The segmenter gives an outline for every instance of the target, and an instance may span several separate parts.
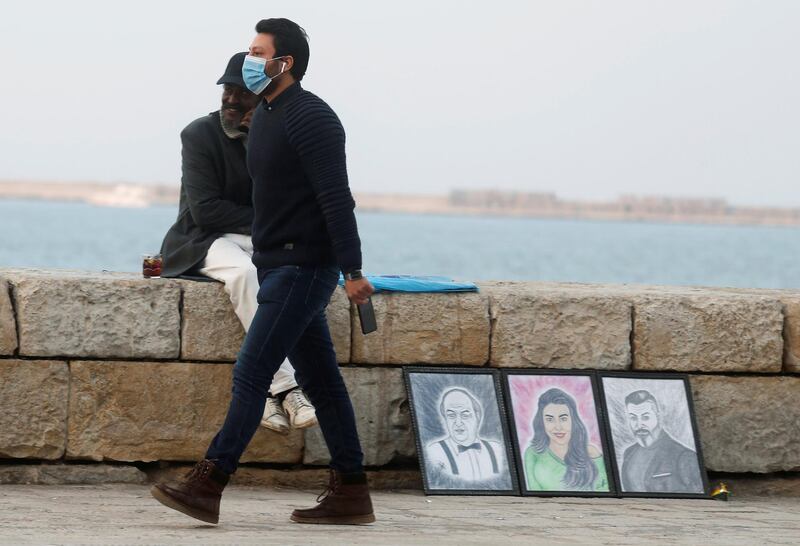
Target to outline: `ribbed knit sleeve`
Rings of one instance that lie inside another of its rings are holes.
[[[311,182],[319,205],[325,220],[339,267],[344,272],[362,268],[361,246],[354,212],[355,204],[349,188],[346,165],[345,148],[345,132],[337,116],[325,102],[309,93],[292,102],[286,109],[286,129],[289,141],[299,156],[305,175]]]

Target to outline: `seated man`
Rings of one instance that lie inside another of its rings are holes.
[[[242,78],[242,67],[246,53],[233,55],[224,73],[217,83],[223,85],[221,109],[192,122],[182,132],[182,173],[179,212],[176,223],[168,230],[162,245],[163,277],[177,277],[184,274],[198,273],[223,282],[245,331],[249,329],[257,308],[256,296],[260,287],[252,260],[251,224],[253,219],[252,184],[246,165],[247,133],[252,112],[260,98],[248,91]],[[274,377],[261,422],[263,426],[281,433],[288,433],[290,427],[307,428],[317,423],[314,409],[295,381],[293,368],[286,359]]]

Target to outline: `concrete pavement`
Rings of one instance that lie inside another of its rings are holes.
[[[0,485],[0,544],[370,544],[473,544],[496,545],[518,544],[621,545],[678,544],[726,545],[737,544],[800,544],[800,499],[791,497],[761,498],[734,498],[729,502],[702,500],[611,499],[488,497],[425,497],[420,491],[375,492],[374,499],[378,521],[370,526],[350,527],[301,525],[288,521],[291,508],[312,505],[317,492],[238,487],[226,489],[222,504],[221,524],[209,526],[163,507],[150,497],[147,486],[125,485],[82,486],[44,486]]]

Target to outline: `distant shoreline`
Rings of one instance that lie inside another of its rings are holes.
[[[355,196],[359,210],[374,212],[404,212],[408,213],[492,217],[637,222],[650,222],[678,224],[783,226],[800,226],[800,209],[786,209],[762,207],[735,207],[720,199],[706,199],[624,196],[615,201],[597,202],[561,200],[553,194],[497,191],[470,191],[456,190],[445,196],[359,194]]]
[[[179,199],[179,188],[169,186],[122,183],[113,184],[95,183],[20,182],[15,181],[11,182],[0,182],[0,199],[14,198],[21,199],[33,199],[46,201],[81,202],[100,206],[142,208],[154,205],[170,205],[177,204]]]
[[[560,199],[555,194],[492,190],[454,190],[448,195],[424,195],[359,193],[354,195],[359,211],[381,213],[398,213],[501,218],[523,218],[668,223],[679,224],[785,226],[800,226],[800,209],[767,207],[748,207],[734,206],[721,199],[625,196],[613,201],[573,201]],[[72,183],[0,181],[0,199],[21,199],[63,202],[79,202],[108,207],[142,208],[152,206],[177,206],[180,192],[177,186],[134,184]]]

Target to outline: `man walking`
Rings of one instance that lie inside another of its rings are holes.
[[[256,297],[259,286],[256,269],[252,262],[251,224],[253,220],[252,183],[246,165],[247,131],[253,111],[260,98],[247,89],[242,77],[242,66],[247,53],[236,53],[230,60],[224,74],[216,83],[223,86],[221,109],[191,122],[181,133],[182,149],[182,178],[178,219],[165,236],[161,251],[164,260],[162,277],[177,277],[186,273],[200,274],[222,282],[245,331],[249,331],[257,306]],[[298,387],[291,364],[286,359],[275,373],[260,424],[279,433],[288,434],[290,427],[307,428],[317,423],[313,407]]]
[[[204,521],[217,523],[221,494],[258,425],[269,382],[287,354],[295,367],[297,379],[317,409],[317,415],[331,458],[330,484],[316,507],[293,511],[291,519],[300,523],[366,524],[375,520],[363,466],[363,456],[355,424],[353,408],[339,370],[324,311],[343,271],[348,299],[357,304],[366,303],[374,288],[361,274],[361,249],[345,162],[345,133],[338,118],[326,103],[300,86],[310,58],[307,37],[302,28],[287,19],[260,20],[242,72],[247,88],[264,98],[253,115],[247,164],[254,183],[253,259],[260,282],[257,311],[234,368],[232,399],[226,419],[201,462],[177,485],[156,484],[151,493],[163,504]]]

